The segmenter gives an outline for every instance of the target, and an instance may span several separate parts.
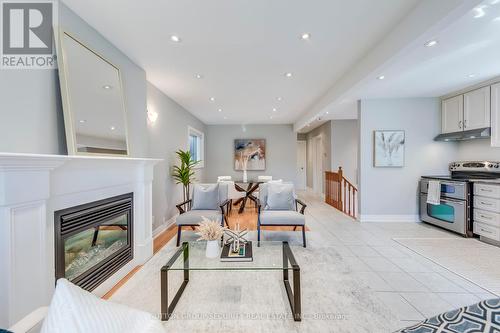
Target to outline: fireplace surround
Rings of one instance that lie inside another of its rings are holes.
[[[97,286],[92,293],[98,296],[103,296],[136,267],[144,264],[153,255],[152,222],[152,184],[155,164],[163,162],[157,159],[101,156],[79,156],[0,153],[0,273],[0,327],[9,327],[40,306],[47,306],[50,302],[55,286],[55,212],[122,195],[126,193],[133,193],[133,229],[130,229],[133,258]]]
[[[55,230],[55,268],[56,280],[63,277],[89,291],[93,290],[101,283],[127,263],[133,259],[133,192],[60,210],[54,213]]]

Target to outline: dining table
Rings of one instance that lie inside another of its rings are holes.
[[[235,180],[235,188],[240,192],[244,192],[244,196],[235,201],[233,205],[241,205],[237,213],[242,214],[246,206],[248,200],[253,201],[257,206],[257,198],[252,194],[260,187],[258,186],[264,182],[256,179],[249,179],[245,181],[243,180]]]

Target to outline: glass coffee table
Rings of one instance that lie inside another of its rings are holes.
[[[161,268],[161,317],[164,321],[170,318],[189,281],[189,275],[190,271],[283,271],[283,280],[293,316],[295,321],[301,321],[301,299],[300,276],[300,268],[295,259],[288,242],[260,242],[260,246],[257,246],[257,242],[252,242],[253,262],[221,262],[219,257],[212,259],[206,258],[205,254],[206,242],[184,242],[173,255],[166,265]],[[173,297],[169,305],[169,271],[183,271],[183,282]],[[289,273],[292,273],[292,287],[289,278]]]

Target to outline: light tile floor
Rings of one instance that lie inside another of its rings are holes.
[[[305,191],[301,196],[309,205],[307,211],[308,218],[307,222],[312,231],[319,231],[345,260],[350,265],[353,272],[385,304],[390,307],[399,320],[408,325],[427,317],[488,298],[497,297],[494,293],[500,291],[500,279],[496,279],[496,272],[500,273],[500,249],[483,243],[475,239],[471,239],[457,248],[457,241],[464,240],[460,236],[424,223],[360,223],[346,217],[323,203],[319,197]],[[464,273],[468,273],[468,277],[475,277],[474,282],[462,277]],[[419,253],[408,247],[406,243],[410,243],[418,249]],[[495,272],[486,277],[484,271]],[[439,256],[431,255],[441,252]],[[449,267],[457,267],[455,271]],[[406,240],[403,246],[402,239]]]

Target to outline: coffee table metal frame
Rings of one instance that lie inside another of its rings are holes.
[[[165,321],[170,318],[189,281],[189,242],[183,242],[181,247],[176,251],[166,265],[161,268],[161,320]],[[283,265],[283,281],[290,305],[294,321],[301,321],[301,297],[300,274],[300,268],[287,241],[282,243]],[[169,305],[168,298],[168,278],[169,272],[182,253],[183,257],[183,269],[184,278],[182,284],[176,292],[172,300]],[[216,270],[246,270],[253,271],[251,267],[240,268],[242,267],[234,268],[228,267],[221,269],[213,269]],[[289,280],[289,267],[291,268],[293,277],[292,287]]]

